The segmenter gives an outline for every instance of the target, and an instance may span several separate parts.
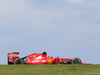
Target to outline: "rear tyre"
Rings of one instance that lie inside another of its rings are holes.
[[[76,58],[72,59],[72,64],[82,64],[81,60],[79,58]]]
[[[16,58],[18,59],[15,59],[14,63],[15,65],[18,64],[24,64],[23,60],[20,58]]]

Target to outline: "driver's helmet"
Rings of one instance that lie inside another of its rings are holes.
[[[45,51],[41,54],[47,54],[47,52]]]
[[[45,58],[47,56],[47,52],[45,51],[42,53]]]

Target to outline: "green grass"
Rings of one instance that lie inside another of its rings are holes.
[[[92,75],[90,74],[95,75],[100,75],[100,65],[0,65],[0,75]]]

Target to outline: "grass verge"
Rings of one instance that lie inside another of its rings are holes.
[[[92,75],[90,74],[95,75],[100,75],[100,65],[0,65],[0,75]]]

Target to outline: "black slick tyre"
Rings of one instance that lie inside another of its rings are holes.
[[[16,65],[20,64],[24,64],[23,60],[21,58],[17,58],[16,60],[15,58],[14,64]]]
[[[72,60],[72,64],[82,64],[82,63],[81,59],[77,58],[73,58]]]

